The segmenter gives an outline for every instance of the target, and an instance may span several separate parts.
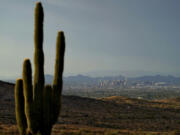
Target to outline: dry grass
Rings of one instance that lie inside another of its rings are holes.
[[[72,125],[56,124],[53,129],[52,135],[179,135],[180,133],[180,132],[176,131],[162,132],[157,132],[143,131],[139,131],[131,130],[133,131],[126,130],[110,129],[106,128],[102,128],[92,127],[81,125]],[[14,125],[0,125],[0,135],[18,135],[18,131],[16,126]]]

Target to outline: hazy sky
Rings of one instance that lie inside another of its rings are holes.
[[[96,71],[126,71],[163,72],[168,74],[179,75],[180,73],[180,0],[41,0],[43,4],[45,14],[44,29],[44,41],[45,63],[45,72],[48,74],[53,74],[54,70],[54,61],[56,37],[57,31],[61,30],[65,31],[66,41],[65,68],[65,73],[73,73],[75,74]],[[0,9],[0,77],[17,76],[21,75],[23,59],[29,57],[32,61],[33,55],[33,42],[34,8],[36,0],[1,0]]]

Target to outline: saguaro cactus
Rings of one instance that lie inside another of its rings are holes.
[[[64,65],[65,39],[63,31],[58,32],[57,38],[56,49],[55,69],[54,78],[53,84],[44,86],[44,64],[43,41],[43,21],[44,15],[42,6],[40,2],[37,2],[35,9],[35,18],[34,41],[34,45],[35,49],[34,56],[34,80],[32,85],[32,73],[31,64],[29,59],[25,59],[23,64],[23,68],[22,79],[17,79],[15,87],[15,103],[17,124],[21,135],[50,135],[52,127],[57,120],[59,115],[61,104],[62,81],[62,77]]]

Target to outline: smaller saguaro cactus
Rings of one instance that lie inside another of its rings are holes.
[[[25,59],[23,64],[23,68],[22,79],[17,79],[15,87],[15,107],[17,123],[20,135],[50,135],[53,124],[54,125],[58,118],[61,106],[61,102],[62,84],[63,82],[62,77],[64,65],[65,40],[63,31],[58,32],[57,39],[56,48],[55,71],[54,76],[54,80],[52,85],[44,85],[44,64],[43,41],[43,21],[44,15],[42,6],[40,2],[37,2],[35,9],[35,18],[34,41],[34,45],[35,49],[34,56],[34,80],[32,85],[32,74],[31,63],[29,59]]]

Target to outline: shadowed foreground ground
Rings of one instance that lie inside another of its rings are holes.
[[[85,134],[90,135],[96,134],[103,135],[138,134],[136,135],[145,134],[168,134],[170,135],[177,134],[180,129],[180,99],[176,99],[156,101],[149,101],[136,99],[132,99],[123,97],[112,97],[97,99],[84,98],[75,96],[63,96],[62,103],[62,112],[59,118],[58,122],[53,129],[53,134],[67,134],[72,135],[74,134],[81,135]],[[8,83],[0,82],[0,129],[1,133],[8,134],[18,133],[17,130],[14,111],[14,96],[13,89],[14,85]]]

